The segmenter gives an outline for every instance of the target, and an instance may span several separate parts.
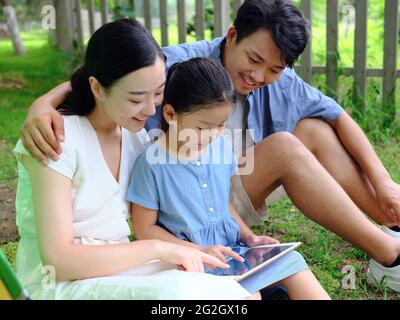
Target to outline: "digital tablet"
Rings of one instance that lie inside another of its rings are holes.
[[[251,247],[241,246],[232,247],[232,249],[245,259],[245,262],[240,262],[230,257],[226,260],[230,267],[226,269],[217,268],[213,270],[207,267],[205,272],[215,275],[232,277],[238,281],[240,281],[276,260],[301,245],[301,242],[295,242],[291,243],[283,243]]]

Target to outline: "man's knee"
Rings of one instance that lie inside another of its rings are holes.
[[[282,131],[283,132],[278,132],[271,135],[265,139],[263,140],[268,141],[275,147],[285,148],[296,147],[301,143],[297,137],[292,134],[291,133]]]
[[[337,136],[333,129],[328,123],[323,120],[315,118],[307,118],[300,120],[295,129],[294,134],[308,149],[314,153],[323,145],[327,145],[333,139],[337,140]]]
[[[297,123],[294,133],[296,136],[296,132],[299,131],[304,132],[313,133],[317,130],[324,130],[331,129],[330,125],[325,121],[321,119],[317,118],[304,118]]]
[[[272,153],[277,157],[284,159],[289,159],[293,157],[299,158],[298,157],[309,153],[303,144],[297,137],[292,134],[288,132],[277,132],[264,139],[264,146],[268,153]]]

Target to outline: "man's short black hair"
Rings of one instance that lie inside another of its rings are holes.
[[[239,43],[242,39],[263,28],[268,30],[271,34],[274,41],[277,46],[281,51],[283,61],[288,67],[293,68],[294,64],[307,45],[309,34],[309,22],[303,15],[301,11],[294,6],[290,0],[245,0],[239,9],[234,21],[234,25],[237,32],[236,42]]]

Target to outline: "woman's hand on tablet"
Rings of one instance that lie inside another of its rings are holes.
[[[175,244],[169,243],[163,243],[165,244],[161,258],[165,262],[177,265],[178,269],[190,272],[204,272],[204,263],[208,266],[213,269],[218,268],[226,269],[230,266],[223,262],[219,259],[213,256],[203,252],[197,249]]]
[[[226,247],[221,245],[215,245],[217,246],[212,246],[206,247],[201,249],[201,251],[217,258],[224,263],[226,263],[226,256],[232,257],[234,259],[240,262],[242,262],[245,260],[239,254],[233,251],[230,247]]]

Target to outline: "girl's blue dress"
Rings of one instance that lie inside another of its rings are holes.
[[[232,150],[232,146],[225,136],[221,135],[218,139],[214,140],[200,157],[194,161],[184,162],[178,160],[155,143],[148,145],[136,161],[127,194],[127,200],[147,208],[158,212],[158,224],[179,238],[203,246],[222,245],[231,247],[240,244],[240,229],[229,209],[230,178],[236,173],[237,165]],[[249,277],[241,284],[250,292],[254,292],[307,268],[307,264],[299,253],[293,252],[277,261],[254,276]]]

